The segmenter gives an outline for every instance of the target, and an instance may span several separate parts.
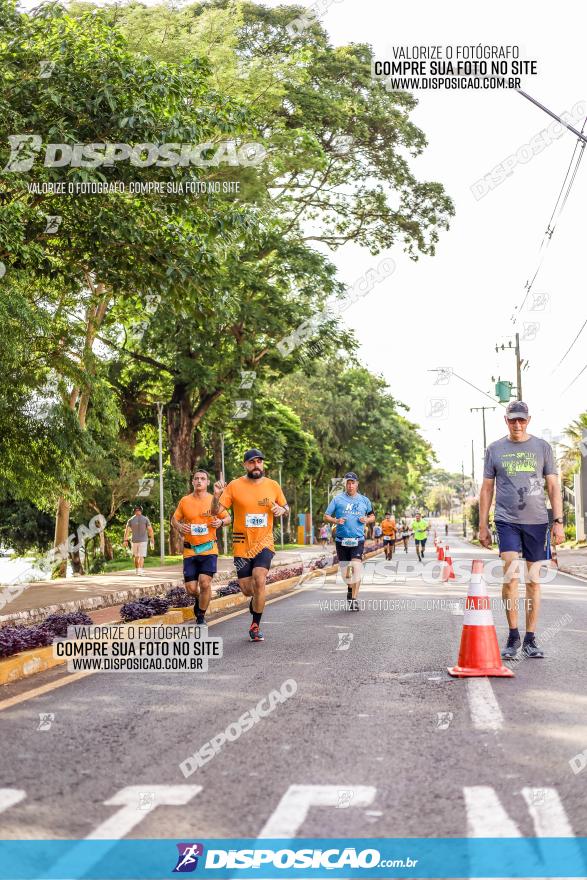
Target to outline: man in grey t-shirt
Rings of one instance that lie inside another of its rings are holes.
[[[539,574],[542,563],[550,558],[550,528],[544,493],[544,483],[549,496],[554,516],[553,533],[557,544],[564,540],[561,498],[553,452],[548,443],[527,433],[530,417],[527,405],[521,401],[512,401],[506,408],[505,420],[508,427],[508,435],[490,444],[486,451],[483,482],[480,495],[480,544],[489,548],[492,544],[488,518],[495,486],[496,500],[494,517],[498,538],[500,556],[504,564],[504,581],[502,591],[509,628],[509,637],[502,654],[503,659],[515,659],[521,643],[518,627],[518,591],[519,581],[518,560],[520,553],[527,565],[526,590],[526,632],[523,648],[525,656],[541,659],[544,655],[536,643],[535,634],[540,604],[540,583]]]
[[[132,534],[132,553],[134,561],[136,574],[144,577],[144,559],[147,554],[147,540],[150,539],[150,544],[152,551],[154,548],[154,533],[149,519],[142,514],[142,508],[137,505],[134,510],[134,516],[127,520],[124,537],[123,544],[127,545],[130,534]]]

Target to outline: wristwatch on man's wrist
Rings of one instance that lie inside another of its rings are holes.
[[[553,520],[553,523],[564,524],[564,521],[562,517],[558,517]]]

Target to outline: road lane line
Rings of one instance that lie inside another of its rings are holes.
[[[107,806],[112,805],[122,807],[84,839],[86,840],[103,841],[103,845],[89,849],[83,846],[83,842],[79,842],[53,864],[45,869],[47,876],[61,878],[75,865],[80,877],[84,874],[107,854],[118,840],[125,836],[158,806],[185,806],[197,794],[202,790],[202,786],[181,784],[173,785],[155,785],[147,783],[141,785],[128,786],[120,790],[111,798],[103,802]],[[142,810],[139,805],[140,795],[145,793],[154,794],[154,807],[149,810]]]
[[[509,816],[503,807],[494,789],[489,786],[473,786],[463,788],[467,819],[467,835],[472,838],[511,837],[522,837],[521,833],[517,825]]]
[[[533,821],[537,836],[552,837],[575,837],[574,832],[555,788],[523,788],[522,793]]]
[[[143,784],[128,786],[120,790],[114,796],[103,802],[107,806],[120,806],[121,808],[101,824],[84,839],[89,840],[118,840],[125,836],[139,824],[152,810],[141,810],[139,806],[140,795],[145,793],[154,794],[154,807],[161,806],[183,806],[190,802],[202,789],[202,785],[188,785],[184,784],[168,785]]]
[[[23,800],[26,796],[26,792],[23,790],[7,788],[0,788],[0,813],[8,809]]]
[[[489,731],[496,731],[502,729],[504,725],[503,716],[488,678],[468,678],[467,683],[467,693],[472,721],[476,730]]]
[[[258,836],[260,838],[295,838],[306,819],[311,806],[346,807],[369,807],[375,798],[376,788],[371,786],[343,784],[340,785],[291,785],[282,797],[274,812],[269,818]]]

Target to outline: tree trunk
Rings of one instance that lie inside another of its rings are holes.
[[[188,476],[193,468],[193,454],[192,441],[195,424],[194,413],[191,405],[190,396],[187,385],[177,383],[174,388],[171,402],[167,409],[167,430],[171,465],[176,470]]]
[[[69,524],[69,520],[70,502],[65,498],[60,496],[58,503],[55,527],[54,544],[55,548],[63,547],[56,560],[57,564],[56,573],[55,577],[66,577],[68,554],[67,548]]]
[[[72,552],[71,555],[72,565],[74,575],[83,575],[85,572],[83,563],[81,557],[80,551],[79,549]]]
[[[104,547],[103,551],[104,558],[108,561],[112,561],[114,557],[112,543],[109,537],[102,531],[100,534],[100,538],[102,541],[102,536],[104,536]]]
[[[93,345],[97,334],[104,319],[111,296],[105,284],[99,283],[94,284],[92,278],[88,277],[88,285],[94,295],[88,306],[86,314],[86,333],[80,365],[88,374],[92,375]],[[57,547],[68,538],[70,503],[66,497],[62,496],[58,500],[56,518],[54,546]],[[85,429],[86,419],[90,395],[89,381],[85,388],[74,387],[70,394],[68,404],[70,409],[74,412],[79,401],[77,416],[80,428]],[[67,561],[67,557],[60,563],[58,576],[65,577]]]

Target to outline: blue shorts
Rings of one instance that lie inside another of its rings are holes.
[[[184,557],[183,562],[183,566],[184,582],[190,582],[197,581],[201,574],[209,575],[213,576],[217,570],[217,562],[218,558],[217,554],[208,554],[196,556]]]
[[[519,524],[496,521],[495,524],[498,536],[499,552],[519,552],[527,562],[537,562],[551,559],[550,544],[550,527],[548,523],[542,524]]]
[[[254,568],[263,568],[269,570],[275,553],[267,548],[263,548],[257,555],[251,558],[241,557],[234,557],[234,563],[237,575],[237,579],[243,579],[251,577]]]

